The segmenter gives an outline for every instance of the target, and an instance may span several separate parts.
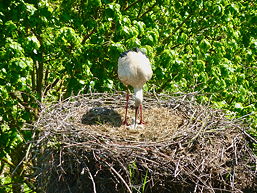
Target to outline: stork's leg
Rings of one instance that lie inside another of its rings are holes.
[[[125,113],[125,118],[123,122],[124,125],[129,125],[127,122],[127,115],[128,105],[129,95],[128,88],[127,86],[126,96],[126,100]]]
[[[142,109],[142,105],[141,103],[139,109],[140,107],[140,123],[138,124],[144,124],[143,117]]]

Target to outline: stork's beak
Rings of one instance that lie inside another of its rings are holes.
[[[137,118],[139,106],[135,107],[135,121],[134,125],[136,128],[137,122]]]

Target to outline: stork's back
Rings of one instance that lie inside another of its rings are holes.
[[[137,51],[129,51],[122,53],[118,61],[118,74],[119,78],[124,84],[129,85],[130,85],[135,88],[142,88],[145,83],[151,78],[153,73],[149,59],[141,51],[135,50]]]

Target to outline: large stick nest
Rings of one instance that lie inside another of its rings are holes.
[[[122,192],[254,192],[256,185],[256,158],[249,147],[244,132],[246,128],[236,120],[228,119],[222,111],[213,109],[196,103],[193,95],[186,95],[173,97],[165,95],[149,95],[144,98],[144,116],[146,124],[142,127],[135,128],[128,128],[121,124],[124,117],[125,94],[94,94],[76,96],[43,109],[38,121],[34,127],[38,131],[38,136],[33,148],[35,164],[35,177],[38,190],[51,193],[58,192],[75,192],[93,192],[97,193]],[[129,115],[129,123],[134,115],[133,101],[130,101]]]

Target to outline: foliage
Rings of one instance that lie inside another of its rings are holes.
[[[232,116],[240,117],[245,116],[245,120],[250,123],[252,136],[256,137],[257,86],[256,81],[257,67],[256,63],[257,49],[257,7],[255,1],[229,0],[204,1],[174,0],[153,0],[149,1],[135,0],[87,0],[14,0],[12,1],[1,1],[0,14],[0,119],[1,126],[0,137],[0,156],[1,162],[0,171],[3,175],[8,167],[15,174],[10,183],[17,184],[12,186],[13,192],[21,192],[24,179],[24,164],[19,164],[26,152],[26,142],[31,139],[31,133],[22,129],[24,123],[32,123],[36,118],[41,100],[48,100],[52,101],[81,92],[106,91],[110,92],[117,89],[122,89],[123,85],[116,79],[117,62],[120,52],[133,47],[141,47],[153,62],[154,76],[145,90],[160,92],[198,92],[205,95],[200,95],[199,100],[210,103],[219,108],[226,109],[233,112]]]
[[[128,169],[131,183],[132,183],[136,192],[138,192],[145,193],[147,188],[148,178],[148,170],[147,170],[144,172],[140,170],[137,166],[136,162],[132,162],[134,163],[129,164]]]

